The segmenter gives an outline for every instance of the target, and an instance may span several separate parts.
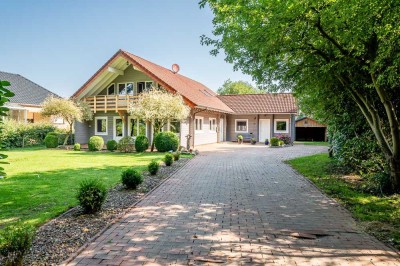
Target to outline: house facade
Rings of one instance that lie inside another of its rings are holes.
[[[193,147],[198,145],[216,143],[225,141],[236,140],[237,134],[250,134],[261,141],[278,133],[274,130],[276,125],[282,134],[287,134],[294,138],[294,116],[297,111],[294,99],[291,94],[266,94],[241,96],[220,96],[202,84],[180,74],[125,51],[120,50],[105,63],[72,97],[85,102],[89,105],[94,114],[93,121],[75,122],[75,141],[81,143],[87,143],[89,138],[95,135],[100,136],[106,141],[113,139],[117,141],[125,136],[135,137],[139,135],[146,135],[151,141],[153,130],[150,124],[133,118],[128,112],[129,105],[135,102],[141,93],[152,88],[163,89],[172,93],[179,93],[190,108],[190,114],[185,121],[170,121],[163,130],[175,132],[179,137],[181,145]],[[240,103],[253,106],[252,97],[262,97],[257,107],[249,111],[240,109]],[[264,105],[269,105],[274,107],[266,107],[260,108]],[[282,103],[284,107],[276,108]]]
[[[44,122],[51,123],[58,127],[62,128],[66,126],[65,122],[62,119],[54,117],[44,117],[41,115],[42,105],[47,97],[56,97],[61,98],[61,97],[26,78],[18,74],[9,73],[0,71],[0,80],[9,81],[11,84],[9,88],[16,96],[10,98],[10,102],[5,103],[5,105],[9,110],[9,114],[7,118],[15,121],[27,123],[37,123]]]

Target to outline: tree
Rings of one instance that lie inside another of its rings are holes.
[[[59,117],[63,118],[69,125],[69,133],[66,137],[64,141],[63,145],[66,145],[69,136],[72,142],[73,124],[75,121],[92,120],[93,115],[90,109],[86,103],[82,102],[77,102],[72,100],[60,98],[50,97],[44,101],[41,114],[48,117],[52,116]]]
[[[217,93],[221,95],[234,94],[253,94],[260,93],[260,91],[252,86],[249,82],[241,81],[232,81],[228,78],[218,90]]]
[[[2,123],[4,117],[8,115],[8,113],[9,109],[3,105],[9,101],[9,98],[13,97],[14,93],[10,91],[10,90],[5,87],[11,86],[10,82],[0,80],[0,123]],[[5,176],[6,174],[3,167],[0,167],[0,176]],[[0,160],[5,159],[9,156],[4,154],[0,154]],[[2,144],[0,142],[0,149],[4,148]],[[0,164],[9,164],[6,162],[0,162]]]
[[[213,32],[219,39],[202,36],[202,44],[214,46],[211,54],[216,55],[221,48],[226,54],[226,61],[234,64],[234,68],[252,76],[259,84],[285,90],[290,89],[297,95],[321,95],[328,91],[332,93],[343,93],[357,106],[374,134],[388,164],[393,190],[400,192],[400,92],[400,32],[398,24],[400,17],[400,4],[398,0],[368,0],[358,1],[336,0],[288,0],[284,1],[276,0],[263,1],[259,0],[202,0],[199,5],[203,7],[208,3],[215,16],[213,20],[214,28]],[[317,101],[325,101],[322,97]]]
[[[151,151],[155,150],[154,149],[154,142],[156,134],[170,121],[175,120],[181,121],[187,118],[190,112],[190,108],[184,103],[183,99],[180,95],[154,89],[147,92],[140,94],[138,101],[135,103],[130,105],[129,112],[134,118],[142,120],[149,123],[153,126],[153,136],[152,140]]]

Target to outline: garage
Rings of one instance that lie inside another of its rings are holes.
[[[319,123],[315,120],[307,117],[302,117],[304,118],[297,119],[296,122],[296,141],[326,141],[326,125],[321,124]]]

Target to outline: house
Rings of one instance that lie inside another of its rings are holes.
[[[327,139],[327,126],[318,122],[318,121],[308,117],[303,117],[296,120],[296,140],[299,141],[326,141]]]
[[[180,74],[125,51],[119,50],[79,89],[74,93],[72,97],[86,102],[94,112],[94,120],[75,123],[75,141],[81,143],[86,143],[91,136],[95,135],[102,136],[105,141],[113,139],[118,140],[125,136],[134,136],[145,134],[151,141],[152,129],[150,124],[135,119],[127,112],[129,105],[137,100],[139,94],[151,88],[161,88],[174,93],[179,93],[191,110],[189,117],[184,121],[170,121],[164,130],[170,130],[176,133],[179,137],[181,145],[187,146],[187,140],[191,147],[199,145],[235,140],[238,134],[249,134],[261,141],[278,134],[287,134],[294,138],[294,117],[297,112],[295,101],[291,94],[271,94],[220,96],[202,84]],[[191,136],[188,140],[187,135]]]
[[[60,97],[30,80],[18,74],[9,73],[0,71],[0,80],[8,81],[12,84],[8,88],[16,95],[10,98],[10,102],[6,102],[5,106],[10,109],[8,118],[16,121],[28,123],[50,122],[59,127],[64,127],[65,125],[63,119],[43,117],[40,113],[42,109],[42,104],[47,97]]]

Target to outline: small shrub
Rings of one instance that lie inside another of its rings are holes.
[[[135,143],[135,148],[137,152],[143,152],[147,150],[149,146],[149,141],[147,137],[143,135],[140,135],[136,138]]]
[[[76,196],[78,200],[80,205],[85,213],[94,213],[98,212],[101,208],[105,200],[107,195],[107,191],[106,187],[103,182],[97,179],[85,179],[80,183],[78,191]]]
[[[178,151],[177,151],[173,153],[174,161],[178,161],[180,158],[181,153]]]
[[[32,242],[35,232],[33,227],[28,225],[18,224],[17,225],[7,226],[0,234],[0,254],[4,257],[5,261],[5,265],[22,265],[24,255],[25,255],[30,248],[32,244]]]
[[[251,144],[255,145],[257,142],[255,138],[251,138]]]
[[[74,151],[80,151],[81,147],[82,146],[78,143],[75,143],[74,146]]]
[[[284,144],[288,145],[292,144],[291,138],[287,135],[279,135],[277,138],[282,141],[284,142]]]
[[[159,170],[160,166],[159,167],[159,162],[157,160],[153,160],[149,163],[148,168],[148,170],[151,175],[156,175]]]
[[[118,146],[118,145],[117,141],[113,140],[109,140],[108,142],[107,140],[106,148],[107,146],[107,150],[112,151],[116,150]]]
[[[134,145],[134,141],[132,137],[128,136],[122,138],[121,139],[118,143],[118,150],[122,152],[129,153],[134,151],[135,149]]]
[[[126,188],[131,189],[136,189],[137,186],[141,184],[144,180],[143,176],[141,172],[132,168],[130,168],[122,172],[121,179],[122,182]]]
[[[284,141],[279,141],[279,146],[283,146],[285,144]]]
[[[174,156],[170,153],[166,153],[168,154],[165,154],[164,161],[166,165],[167,166],[171,166],[174,160]]]
[[[52,132],[51,132],[47,134],[44,140],[44,141],[46,148],[54,148],[58,147],[58,135],[56,133]]]
[[[92,136],[89,140],[88,145],[89,151],[99,151],[103,148],[104,144],[104,141],[102,137],[98,136]]]
[[[273,147],[278,146],[279,146],[279,139],[275,137],[271,138],[270,142],[271,146],[275,146]]]
[[[161,132],[157,134],[154,141],[155,145],[155,146],[159,152],[176,151],[179,145],[179,140],[176,134],[172,132],[167,131],[165,132]]]
[[[243,136],[241,135],[237,135],[237,139],[239,140],[243,140]]]

